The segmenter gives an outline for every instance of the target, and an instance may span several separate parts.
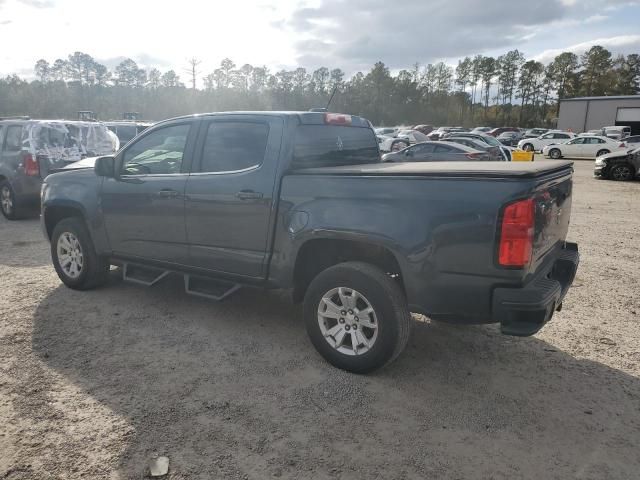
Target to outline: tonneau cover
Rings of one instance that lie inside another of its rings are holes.
[[[378,176],[418,176],[451,177],[518,178],[532,178],[572,168],[573,162],[561,160],[544,160],[531,162],[504,162],[500,161],[492,162],[422,162],[400,163],[381,163],[349,166],[300,169],[294,170],[294,174]]]

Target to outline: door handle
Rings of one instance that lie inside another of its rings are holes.
[[[243,190],[241,191],[236,193],[236,197],[240,199],[240,200],[259,199],[263,198],[263,193],[257,192],[250,190]]]
[[[156,196],[160,198],[176,198],[180,197],[180,192],[179,192],[175,190],[168,189],[164,189],[157,192]]]

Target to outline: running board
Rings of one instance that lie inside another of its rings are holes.
[[[216,301],[221,301],[228,297],[240,289],[241,285],[226,281],[184,274],[184,281],[186,293],[196,296],[205,298]]]
[[[128,263],[123,263],[123,280],[146,286],[153,286],[168,275],[171,271]]]

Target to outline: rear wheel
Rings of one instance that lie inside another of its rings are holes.
[[[631,166],[627,164],[619,164],[621,165],[616,165],[611,168],[609,173],[609,177],[613,180],[618,181],[630,181],[633,177],[633,170]]]
[[[605,149],[601,149],[603,150],[598,151],[596,155],[596,157],[599,157],[610,153],[610,151]]]
[[[75,217],[62,220],[55,226],[51,239],[51,253],[54,267],[60,279],[67,287],[78,290],[87,290],[101,286],[108,280],[109,262],[96,254],[95,249],[87,228],[81,220]]]
[[[16,220],[22,218],[19,212],[15,194],[8,180],[2,180],[0,183],[0,209],[4,217],[9,220]]]
[[[561,157],[561,151],[558,149],[551,149],[549,153],[550,158],[555,159],[560,159]]]
[[[333,366],[355,373],[367,373],[390,363],[402,352],[408,340],[411,322],[406,300],[398,282],[377,267],[362,262],[347,262],[329,268],[320,273],[311,283],[306,293],[304,303],[304,318],[307,332],[316,350]]]

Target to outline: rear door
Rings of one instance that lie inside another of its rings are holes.
[[[189,246],[189,265],[205,269],[256,278],[265,276],[265,263],[271,221],[277,202],[274,198],[276,177],[283,127],[283,118],[265,115],[222,115],[203,120],[196,150],[197,159],[187,182],[185,194],[186,227]]]
[[[1,144],[1,153],[2,173],[8,177],[10,182],[12,182],[12,178],[17,174],[22,162],[22,135],[23,129],[22,125],[7,125],[4,129],[5,133],[4,140]]]

